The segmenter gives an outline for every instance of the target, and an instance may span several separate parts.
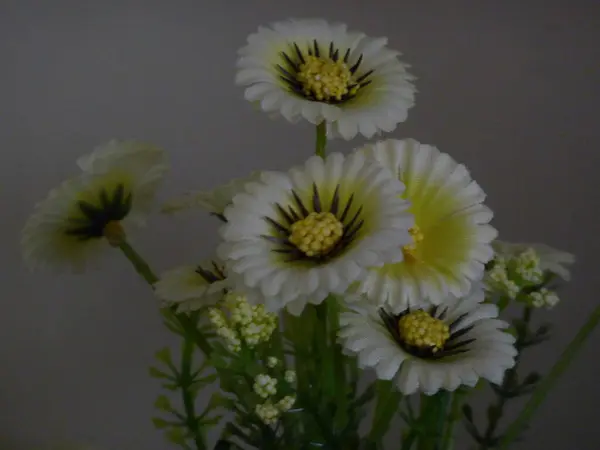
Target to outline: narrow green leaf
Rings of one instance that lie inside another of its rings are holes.
[[[165,379],[174,380],[174,378],[170,375],[154,367],[150,367],[149,370],[149,376],[153,378],[160,379]]]
[[[465,403],[462,408],[462,411],[465,418],[468,422],[473,423],[473,415],[472,408],[469,404]]]
[[[153,424],[156,429],[164,429],[171,425],[171,423],[161,418],[157,417],[153,417],[152,420],[152,422]]]
[[[164,395],[160,395],[156,400],[154,404],[154,407],[160,410],[169,412],[173,411],[173,409],[168,398]]]

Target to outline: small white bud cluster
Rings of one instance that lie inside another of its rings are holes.
[[[272,369],[273,368],[277,367],[279,364],[279,360],[275,357],[271,356],[267,358],[267,364],[266,362],[267,367]]]
[[[284,397],[279,401],[276,404],[277,409],[281,412],[286,412],[290,410],[293,406],[295,404],[296,398],[297,397],[289,395]]]
[[[264,402],[266,403],[256,405],[255,412],[262,421],[267,425],[272,425],[276,423],[278,419],[280,414],[280,410],[274,405],[270,402]]]
[[[560,300],[556,293],[545,288],[543,288],[538,291],[530,293],[528,296],[528,301],[531,306],[538,308],[545,307],[549,309],[553,308]]]
[[[266,374],[260,374],[255,377],[255,381],[253,387],[256,394],[265,399],[271,396],[276,395],[277,391],[277,379],[273,378]]]
[[[540,260],[534,249],[529,248],[518,255],[511,260],[511,264],[515,273],[525,282],[531,284],[538,284],[542,282],[543,278],[543,272],[540,267]]]
[[[277,326],[277,314],[267,312],[263,305],[249,305],[245,296],[234,293],[229,293],[225,296],[224,303],[225,308],[229,313],[229,319],[221,309],[211,308],[209,312],[209,318],[217,330],[217,334],[226,340],[230,349],[236,352],[240,351],[242,342],[252,348],[260,343],[268,341]]]
[[[255,393],[267,401],[256,406],[255,411],[258,416],[265,424],[270,425],[276,423],[281,413],[285,413],[292,408],[296,401],[295,395],[287,395],[276,402],[273,398],[277,393],[277,379],[272,377],[267,374],[260,374],[255,377],[253,388]],[[296,372],[293,370],[287,370],[284,374],[285,381],[291,385],[296,383]],[[279,362],[276,358],[270,357],[271,362],[277,362],[276,366]]]
[[[296,380],[296,372],[293,370],[286,370],[285,375],[284,373],[284,378],[287,383],[291,385],[295,384]]]
[[[509,279],[508,270],[505,259],[501,257],[495,259],[494,265],[488,274],[488,284],[495,290],[511,299],[515,299],[520,290],[520,288],[513,280]]]

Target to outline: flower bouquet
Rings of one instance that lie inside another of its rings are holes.
[[[573,256],[541,244],[511,244],[498,241],[483,189],[471,177],[466,167],[435,147],[409,139],[379,140],[341,154],[326,151],[329,139],[370,138],[393,129],[406,118],[416,92],[409,68],[383,38],[375,39],[322,20],[290,20],[259,28],[239,52],[236,83],[245,86],[245,98],[272,116],[282,116],[290,122],[306,120],[315,126],[316,143],[305,161],[285,172],[259,171],[208,192],[191,192],[162,206],[162,212],[171,215],[190,208],[203,209],[221,223],[215,255],[157,274],[132,246],[130,238],[153,210],[155,195],[168,169],[164,150],[139,141],[111,141],[78,160],[80,173],[56,188],[36,208],[23,231],[24,258],[32,267],[51,266],[81,271],[96,262],[101,252],[121,252],[150,286],[167,328],[182,339],[177,355],[168,348],[158,351],[149,375],[159,380],[166,392],[156,400],[157,416],[152,420],[171,442],[185,449],[359,449],[446,450],[454,448],[456,426],[462,421],[476,449],[508,449],[521,435],[530,418],[600,318],[596,311],[547,375],[520,373],[518,365],[526,350],[549,339],[550,326],[536,323],[535,310],[553,307],[558,301],[556,290],[561,281],[568,280]],[[507,401],[521,396],[531,396],[516,420],[506,426],[501,421]],[[496,398],[482,417],[472,410],[471,399],[489,384]],[[401,427],[401,439],[388,446],[385,439],[391,427]],[[213,447],[205,438],[210,427],[221,427],[220,437]],[[509,305],[521,312],[516,320],[499,319]],[[221,389],[212,396],[204,392],[216,382]]]

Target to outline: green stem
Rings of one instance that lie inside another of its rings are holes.
[[[463,391],[458,390],[452,394],[452,398],[451,402],[450,413],[444,432],[441,445],[441,450],[451,450],[453,446],[454,442],[454,429],[456,422],[460,419],[461,415],[461,409],[465,395]]]
[[[418,439],[418,450],[433,450],[437,449],[442,435],[448,407],[448,403],[450,396],[447,391],[441,391],[432,396],[421,395],[421,412],[418,421],[418,426],[422,431]]]
[[[517,335],[515,346],[518,352],[516,357],[514,366],[510,369],[506,371],[501,388],[501,392],[506,392],[517,382],[518,370],[522,352],[525,348],[525,342],[530,334],[529,327],[532,317],[533,309],[530,307],[524,307],[521,321],[523,325],[517,329],[521,331]],[[479,447],[480,450],[485,450],[494,446],[495,436],[500,420],[503,416],[505,407],[508,399],[505,395],[499,395],[495,405],[491,406],[493,414],[488,414],[488,424]]]
[[[180,382],[182,393],[182,397],[186,418],[186,426],[192,434],[197,450],[203,450],[207,448],[200,430],[195,410],[194,397],[191,388],[193,381],[191,368],[194,348],[194,342],[191,336],[186,335],[183,342]]]
[[[394,389],[393,381],[378,380],[376,383],[376,396],[377,394],[376,405],[371,430],[368,437],[369,441],[380,445],[388,430],[391,422],[394,416],[398,410],[402,399],[402,395]]]
[[[519,435],[525,426],[531,419],[533,415],[545,399],[560,377],[574,359],[600,321],[600,304],[593,311],[586,322],[580,329],[577,334],[569,344],[548,374],[540,383],[515,421],[509,427],[504,437],[500,442],[497,450],[505,450]]]
[[[321,158],[325,158],[326,150],[327,139],[326,134],[326,122],[324,121],[317,125],[316,142],[316,149],[315,154]]]
[[[197,329],[196,321],[191,319],[187,314],[179,314],[175,312],[174,308],[164,308],[160,311],[166,320],[177,320],[182,327],[185,333],[193,337],[195,342],[207,357],[211,355],[212,349],[211,345],[201,331]],[[126,240],[120,242],[119,247],[125,256],[131,263],[138,274],[152,287],[158,280],[158,278],[144,259],[134,249]]]

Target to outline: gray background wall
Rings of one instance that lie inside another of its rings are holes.
[[[66,438],[90,442],[109,450],[163,449],[167,447],[149,422],[158,384],[145,375],[155,350],[174,341],[160,325],[153,296],[117,253],[102,270],[79,276],[26,273],[21,264],[17,236],[34,203],[64,178],[75,173],[74,158],[108,139],[133,137],[153,141],[169,150],[173,170],[160,197],[165,199],[188,188],[207,188],[254,169],[283,169],[302,160],[312,151],[312,129],[269,120],[243,100],[242,90],[233,86],[235,51],[258,25],[285,18],[318,16],[341,21],[375,36],[390,36],[390,45],[403,51],[418,78],[419,96],[407,122],[394,131],[393,137],[411,137],[437,146],[468,165],[489,196],[488,203],[496,212],[495,224],[505,240],[540,240],[577,254],[574,282],[563,293],[563,302],[545,318],[557,323],[558,331],[552,343],[530,355],[528,366],[545,371],[597,302],[600,285],[595,270],[600,244],[598,236],[598,169],[600,161],[600,132],[598,128],[600,12],[598,0],[489,0],[252,1],[51,1],[0,1],[0,184],[2,269],[0,273],[3,307],[0,316],[0,432],[2,449],[29,449]],[[597,425],[600,370],[597,356],[598,331],[533,422],[527,443],[515,448],[592,450],[600,447],[600,429]],[[158,270],[208,257],[215,244],[215,221],[200,214],[189,214],[174,220],[158,216],[134,242]],[[334,142],[333,148],[348,151],[355,143]]]

